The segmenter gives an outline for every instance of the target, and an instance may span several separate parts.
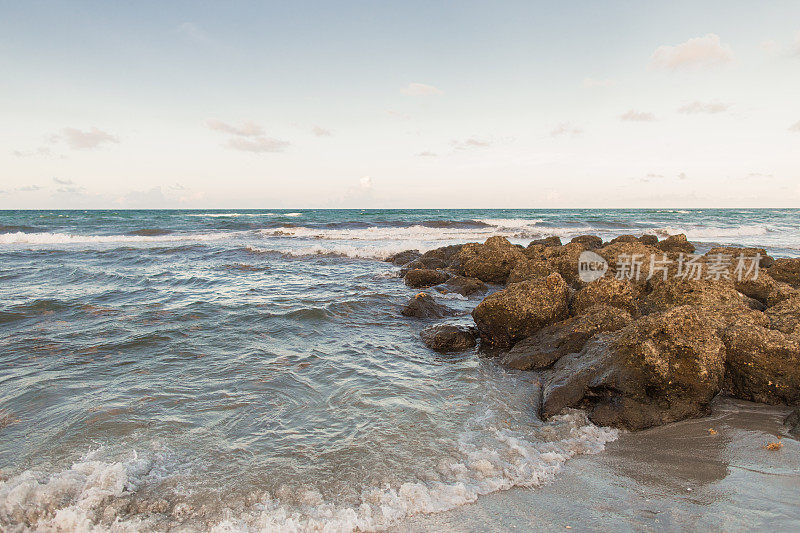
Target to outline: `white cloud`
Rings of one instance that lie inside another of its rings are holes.
[[[678,176],[678,179],[683,180],[687,180],[688,178],[688,177],[685,172],[681,172]]]
[[[726,111],[731,107],[730,104],[716,103],[706,103],[695,101],[678,108],[678,113],[689,114],[703,113],[714,114],[720,113]]]
[[[75,183],[70,179],[64,179],[60,178],[54,177],[52,179],[54,183],[62,185],[72,185]]]
[[[37,191],[41,189],[41,187],[37,185],[29,185],[27,186],[19,187],[15,190],[22,192],[32,192]]]
[[[404,94],[412,96],[433,96],[444,95],[443,91],[434,86],[420,83],[410,83],[401,90]]]
[[[564,135],[577,136],[583,133],[582,129],[575,127],[570,124],[566,122],[557,125],[556,127],[551,130],[550,135],[554,137]]]
[[[634,110],[630,110],[619,116],[622,121],[635,121],[646,122],[655,121],[656,117],[652,113],[644,112],[639,112]]]
[[[359,184],[362,189],[371,189],[373,186],[373,182],[371,176],[364,176],[359,179]]]
[[[64,128],[60,135],[53,136],[52,140],[55,141],[62,139],[73,149],[92,149],[106,143],[119,143],[118,138],[110,133],[103,131],[93,126],[91,129],[85,131],[74,128]]]
[[[272,153],[284,151],[290,144],[289,142],[265,137],[257,137],[250,139],[236,137],[231,139],[227,142],[227,146],[233,149],[256,153]]]
[[[597,79],[590,77],[588,77],[583,80],[583,85],[588,88],[597,87],[610,87],[615,85],[616,83],[614,80],[606,78],[607,79]]]
[[[479,139],[479,138],[472,137],[465,140],[454,140],[450,143],[458,150],[465,150],[472,149],[483,148],[491,146],[491,142],[486,140]]]
[[[330,130],[323,128],[319,126],[315,126],[312,128],[312,132],[315,136],[320,137],[332,136],[332,132]]]
[[[661,46],[657,48],[650,58],[650,68],[664,68],[673,70],[685,67],[706,67],[731,62],[733,58],[733,53],[727,45],[722,44],[719,35],[710,33],[702,37],[692,38],[683,43],[673,46]]]
[[[798,132],[800,132],[800,121],[796,122],[796,123],[789,127],[789,131]]]
[[[215,119],[210,119],[205,122],[207,127],[212,130],[239,136],[249,137],[254,136],[258,136],[263,134],[263,128],[254,122],[248,121],[243,122],[238,126],[234,125]]]
[[[781,45],[775,40],[768,40],[761,43],[760,46],[766,53],[773,54],[778,54],[781,50]]]

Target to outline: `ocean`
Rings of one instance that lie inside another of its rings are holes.
[[[600,453],[619,433],[590,424],[582,412],[573,411],[543,423],[531,407],[538,390],[533,374],[506,370],[474,351],[445,356],[426,349],[418,333],[432,322],[400,316],[400,307],[418,291],[407,288],[385,257],[408,248],[423,250],[502,235],[519,244],[553,234],[567,239],[587,232],[607,239],[624,234],[685,234],[702,250],[720,244],[761,246],[775,257],[800,257],[800,210],[715,209],[659,210],[298,210],[0,211],[0,529],[128,530],[301,531],[378,530],[397,525],[417,514],[446,511],[513,487],[536,487],[557,478],[562,467],[574,456]],[[481,299],[452,294],[435,296],[459,313],[449,322],[471,324],[469,312]]]

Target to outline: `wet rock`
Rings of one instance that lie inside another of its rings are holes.
[[[695,247],[687,239],[685,234],[676,234],[668,237],[657,244],[656,247],[666,252],[690,254],[694,253]]]
[[[792,334],[800,339],[800,296],[796,296],[785,300],[772,307],[768,308],[765,312],[765,314],[769,320],[769,327],[787,334]]]
[[[734,325],[726,329],[722,336],[727,350],[727,367],[726,386],[734,397],[747,400],[772,404],[790,404],[800,401],[800,343],[797,337],[756,325]]]
[[[424,253],[423,258],[433,258],[441,260],[449,264],[456,256],[463,246],[462,244],[457,244],[438,248]]]
[[[562,244],[560,237],[556,236],[550,236],[545,238],[534,240],[529,243],[528,247],[539,245],[546,247],[561,246]]]
[[[800,288],[800,258],[783,258],[775,261],[773,265],[769,269],[769,275],[777,281],[787,283],[795,288]]]
[[[645,245],[652,246],[657,246],[659,242],[658,237],[654,235],[645,234],[639,238],[639,242]]]
[[[417,318],[440,318],[453,313],[445,306],[436,302],[432,296],[426,293],[422,292],[414,296],[401,311],[402,315]]]
[[[602,246],[603,242],[601,238],[597,236],[593,235],[580,235],[582,236],[577,236],[571,239],[570,243],[578,243],[584,245],[586,249],[593,249]]]
[[[555,271],[547,261],[539,260],[528,260],[526,261],[519,261],[509,274],[507,281],[509,284],[547,276]]]
[[[513,343],[534,333],[541,328],[564,319],[568,317],[568,300],[569,290],[567,284],[559,274],[552,274],[546,277],[512,284],[505,289],[489,295],[473,310],[472,314],[482,338],[487,344],[502,348],[510,347]]]
[[[513,245],[504,237],[495,236],[488,239],[484,244],[472,243],[466,244],[455,254],[453,267],[458,269],[457,273],[469,277],[473,277],[485,282],[496,283],[505,283],[511,271],[518,262],[526,260],[526,256],[520,248]]]
[[[396,266],[403,266],[420,257],[421,253],[417,250],[406,250],[393,255],[386,259],[386,262],[389,262]]]
[[[784,421],[784,423],[789,429],[790,434],[796,437],[800,437],[800,407],[789,414]]]
[[[544,374],[542,413],[546,418],[558,413],[566,407],[586,407],[593,423],[636,430],[705,414],[711,400],[721,387],[725,369],[725,348],[713,324],[689,306],[683,306],[645,317],[618,331],[599,334],[588,342],[580,352],[566,355],[557,361],[552,370]]]
[[[441,258],[429,256],[429,257],[421,256],[405,265],[401,272],[402,275],[411,270],[422,269],[430,269],[432,270],[443,269],[449,266],[449,263]]]
[[[775,260],[767,254],[766,250],[762,248],[748,247],[714,247],[704,255],[708,258],[716,257],[720,255],[728,257],[732,267],[732,271],[741,257],[747,258],[749,267],[749,259],[759,257],[759,269],[768,268],[773,265]]]
[[[619,330],[633,322],[631,316],[627,311],[604,305],[599,305],[589,309],[581,316],[573,317],[544,328],[531,336],[520,341],[499,360],[504,366],[520,370],[535,370],[549,367],[560,358],[569,353],[579,352],[590,338],[599,333]]]
[[[485,293],[488,289],[485,283],[484,283],[478,279],[455,275],[447,280],[438,290],[445,293],[454,292],[466,296],[470,296],[474,294],[480,294]]]
[[[467,350],[476,346],[477,342],[476,339],[478,334],[476,328],[446,324],[429,327],[423,330],[420,335],[424,343],[430,348],[438,352],[458,352]]]
[[[626,280],[618,280],[614,278],[600,278],[590,283],[575,293],[571,307],[573,316],[585,313],[589,308],[603,304],[625,310],[633,316],[639,316],[639,306],[638,301],[642,294],[640,287]]]
[[[405,276],[405,284],[410,287],[415,288],[425,288],[441,284],[448,280],[449,277],[446,273],[439,270],[425,269],[414,269],[408,271]]]

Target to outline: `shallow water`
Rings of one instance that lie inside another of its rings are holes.
[[[400,317],[399,308],[414,292],[397,280],[395,267],[377,260],[407,248],[425,249],[502,234],[519,243],[554,233],[565,238],[588,232],[603,235],[686,232],[696,242],[766,245],[775,256],[800,256],[800,212],[789,210],[596,211],[446,210],[409,211],[58,211],[0,212],[0,527],[18,528],[199,529],[239,530],[383,528],[408,515],[445,510],[514,486],[534,486],[552,478],[572,455],[599,452],[617,433],[592,426],[579,412],[543,424],[534,417],[538,387],[525,374],[506,371],[470,352],[453,356],[436,355],[423,346],[418,332],[429,323]],[[470,323],[469,311],[478,301],[453,296],[442,300],[462,314],[451,321]]]

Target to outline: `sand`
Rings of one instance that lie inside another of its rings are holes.
[[[779,531],[800,531],[800,442],[790,436],[781,422],[790,410],[721,398],[715,402],[711,416],[677,423],[636,433],[625,433],[598,455],[580,456],[569,461],[557,479],[548,485],[533,489],[515,489],[482,497],[477,503],[439,514],[414,517],[399,525],[396,531],[425,531],[436,530],[459,531],[563,531],[567,530],[680,531],[688,530],[741,531],[756,529]],[[765,445],[776,440],[781,437],[782,447],[776,451],[766,450]]]

